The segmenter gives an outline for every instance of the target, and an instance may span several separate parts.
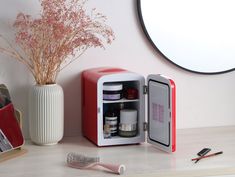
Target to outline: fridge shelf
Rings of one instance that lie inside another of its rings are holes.
[[[107,100],[103,100],[104,105],[105,104],[114,103],[119,103],[132,102],[138,102],[139,100],[140,99],[136,99],[130,100],[132,99],[127,99],[123,98],[123,99],[112,101]]]

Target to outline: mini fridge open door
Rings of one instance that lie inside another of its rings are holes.
[[[160,149],[167,152],[174,152],[176,149],[176,133],[175,114],[176,116],[175,109],[175,86],[174,81],[161,75],[149,75],[147,79],[148,97],[148,128],[148,132],[147,141],[155,146]]]

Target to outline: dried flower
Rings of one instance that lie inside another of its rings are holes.
[[[55,83],[59,72],[78,58],[89,48],[94,47],[99,47],[104,48],[104,44],[105,42],[109,44],[114,40],[114,34],[111,28],[105,24],[106,17],[100,13],[95,12],[97,11],[93,8],[89,16],[84,8],[86,0],[58,0],[54,1],[48,0],[39,0],[42,8],[39,18],[34,18],[31,16],[20,12],[17,16],[13,26],[16,30],[15,38],[18,48],[13,47],[1,34],[0,37],[6,41],[9,47],[0,47],[0,52],[8,55],[25,64],[33,75],[37,84],[41,85]]]

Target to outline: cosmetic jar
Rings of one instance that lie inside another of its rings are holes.
[[[104,117],[105,119],[105,123],[104,127],[110,126],[109,127],[109,128],[111,136],[116,136],[118,132],[118,117],[116,113],[112,111],[107,111]]]
[[[137,110],[133,109],[124,109],[120,111],[120,118],[119,129],[119,133],[118,131],[119,136],[126,137],[133,137],[137,135]]]
[[[118,100],[122,99],[122,95],[123,85],[119,83],[104,83],[103,88],[103,100]]]
[[[135,88],[127,88],[126,90],[125,88],[124,97],[127,99],[131,99],[129,100],[134,99],[138,99],[138,90]]]

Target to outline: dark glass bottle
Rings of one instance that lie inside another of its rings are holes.
[[[118,133],[118,116],[116,112],[116,111],[113,110],[115,109],[110,109],[105,113],[104,118],[104,124],[109,126],[110,131],[111,135],[112,136],[116,136]]]

